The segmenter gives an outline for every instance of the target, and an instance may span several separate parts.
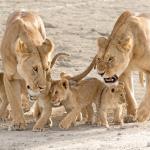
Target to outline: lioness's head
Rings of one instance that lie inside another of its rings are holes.
[[[52,83],[51,90],[51,102],[54,104],[60,103],[66,99],[67,97],[68,92],[69,88],[69,81],[66,79],[60,79],[62,80],[55,81]]]
[[[97,54],[96,67],[99,75],[101,75],[106,83],[112,83],[116,82],[118,78],[125,70],[127,68],[131,58],[131,51],[133,47],[133,39],[132,35],[128,34],[117,34],[113,39],[101,37],[98,40],[98,49],[99,47]]]
[[[127,103],[126,102],[126,93],[124,88],[124,84],[119,82],[120,83],[116,86],[108,88],[110,89],[112,99],[113,99],[119,104]]]
[[[133,28],[135,28],[137,23],[131,23],[133,18],[132,19],[133,13],[129,11],[125,11],[120,15],[115,24],[110,36],[107,38],[109,39],[105,38],[102,37],[98,39],[98,45],[99,49],[97,53],[97,60],[96,65],[98,72],[103,78],[106,84],[107,83],[112,83],[116,82],[118,78],[125,70],[127,68],[133,54],[132,55],[132,50],[134,46],[134,41],[135,35],[133,35]]]
[[[17,66],[17,70],[21,77],[25,80],[28,91],[30,95],[35,96],[40,95],[38,94],[43,93],[46,88],[46,80],[47,72],[49,71],[48,56],[52,51],[53,49],[53,45],[50,40],[46,39],[42,44],[43,45],[33,47],[29,47],[20,40],[18,42],[16,49],[17,59],[18,63]]]

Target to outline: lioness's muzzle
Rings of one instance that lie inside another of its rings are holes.
[[[108,78],[104,78],[105,83],[113,83],[117,81],[118,80],[118,76],[116,75],[113,76]]]

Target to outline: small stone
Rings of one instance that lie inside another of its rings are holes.
[[[150,147],[150,142],[148,142],[147,145],[147,147]]]

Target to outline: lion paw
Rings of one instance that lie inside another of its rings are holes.
[[[85,124],[90,125],[94,124],[91,122],[93,121],[86,121]]]
[[[65,129],[67,129],[72,125],[70,124],[64,120],[62,120],[59,125],[60,128]]]
[[[1,117],[0,118],[1,123],[2,122],[6,122],[8,119],[8,118],[3,116]]]
[[[46,130],[43,128],[37,127],[33,127],[32,131],[35,132],[42,132]]]
[[[131,123],[136,122],[136,120],[134,116],[132,115],[128,115],[124,117],[124,123]]]
[[[20,131],[25,130],[26,126],[26,124],[24,123],[14,123],[7,129],[10,131]]]
[[[149,119],[150,115],[150,107],[148,107],[148,105],[144,103],[142,103],[139,107],[137,113],[137,119],[139,122],[143,122]]]

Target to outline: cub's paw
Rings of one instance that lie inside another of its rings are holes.
[[[94,124],[91,122],[93,121],[86,121],[85,124],[90,125]]]
[[[67,122],[68,121],[62,120],[59,125],[60,128],[63,129],[67,129],[72,125]]]
[[[139,122],[143,122],[148,120],[150,117],[150,106],[146,103],[142,102],[138,109],[137,114],[137,119]]]
[[[95,122],[94,125],[96,125],[98,127],[102,127],[109,128],[109,124],[105,124],[100,122]]]
[[[32,131],[35,132],[42,132],[46,130],[43,128],[37,127],[33,127]]]

